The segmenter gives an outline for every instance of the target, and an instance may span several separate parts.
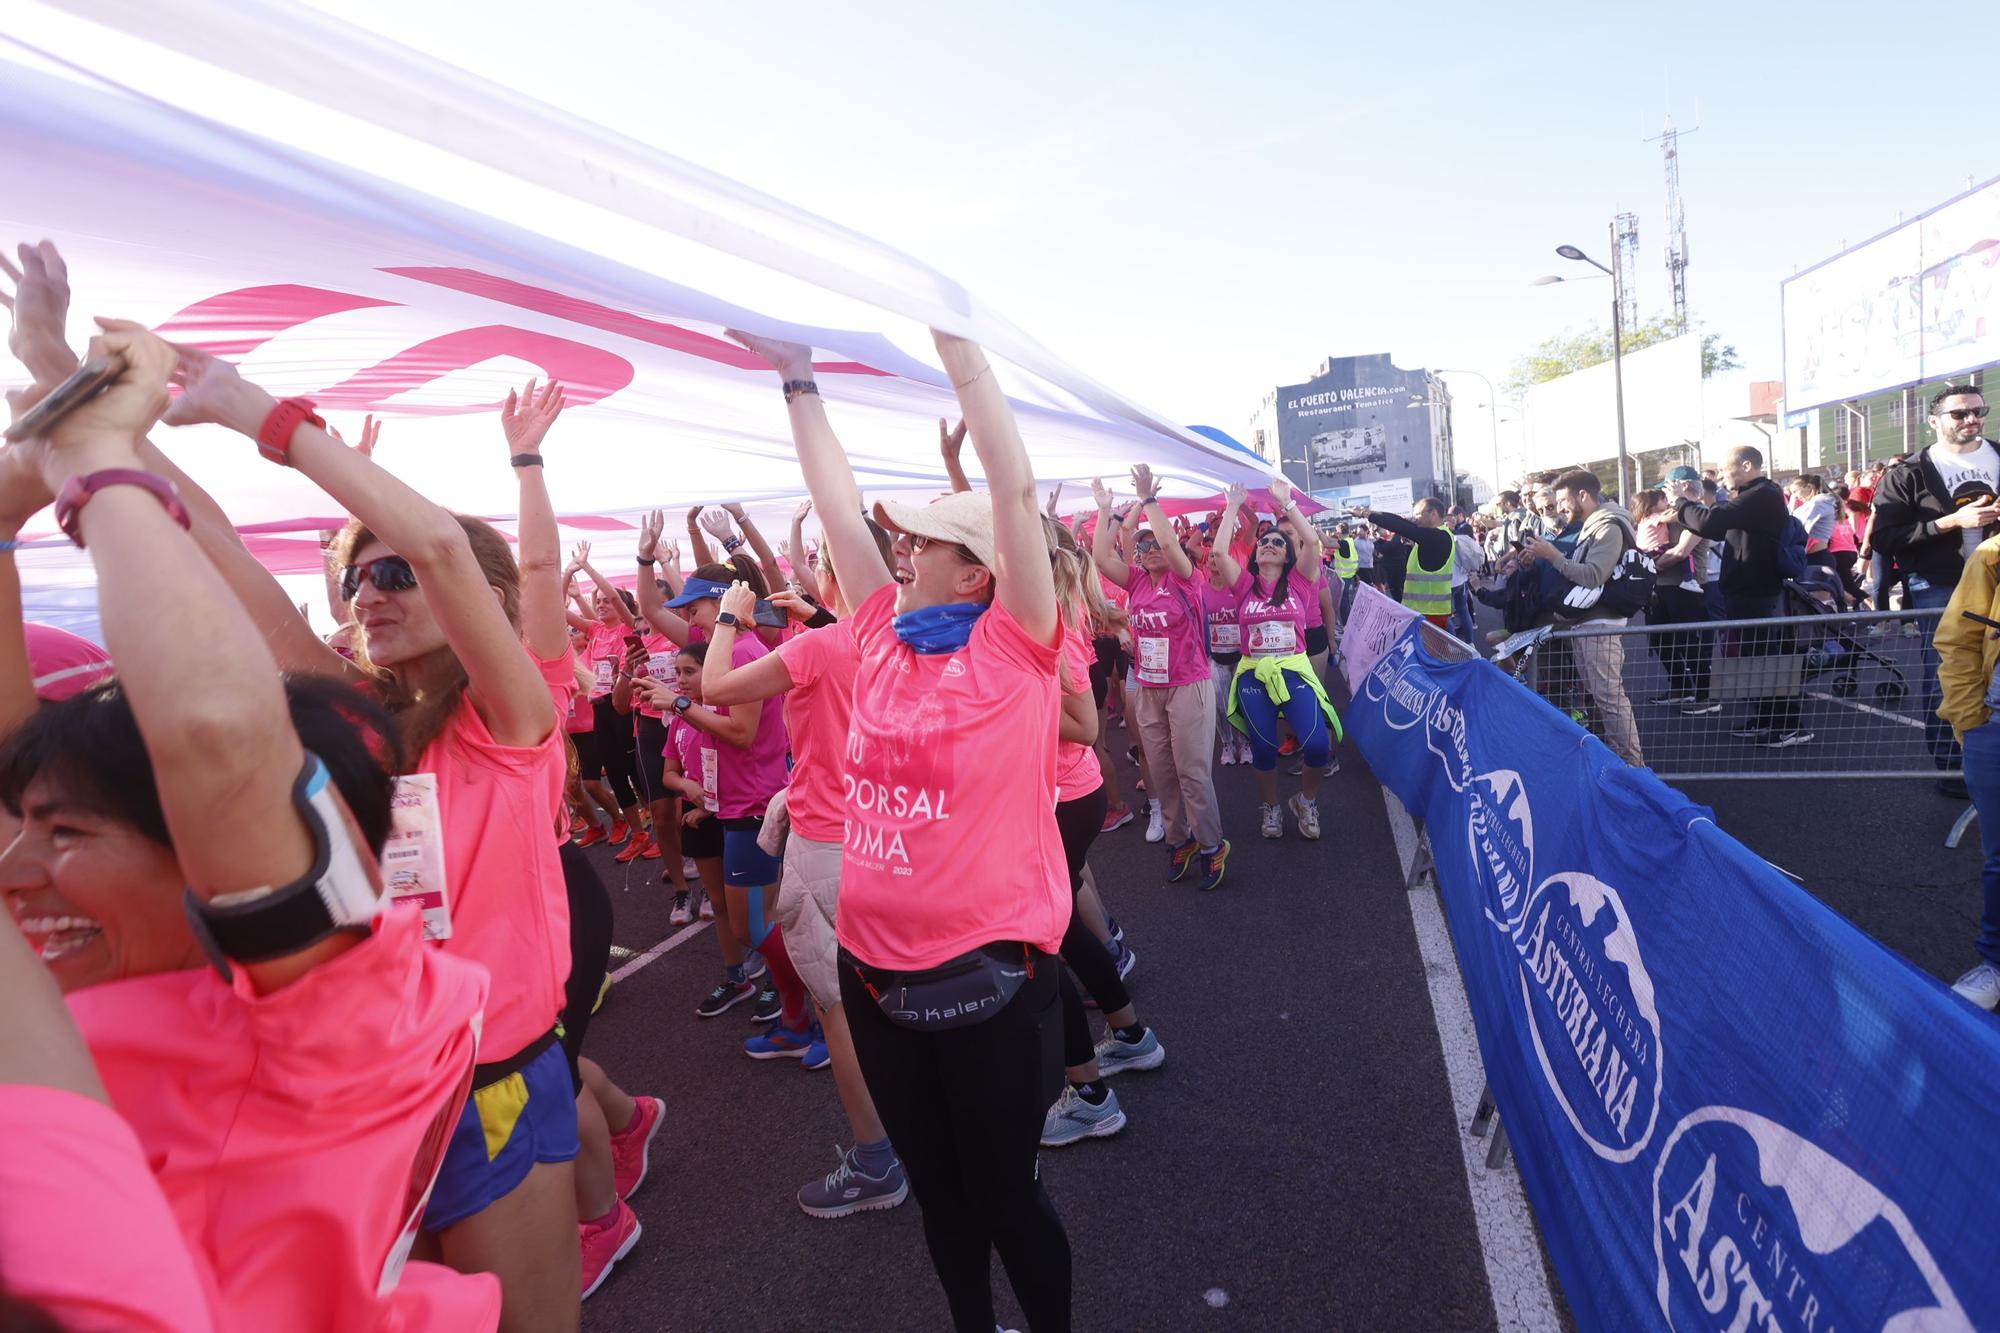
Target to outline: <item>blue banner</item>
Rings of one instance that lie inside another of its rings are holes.
[[[1583,1329],[1938,1333],[2000,1325],[2000,1024],[1859,931],[1718,828],[1709,812],[1613,753],[1486,661],[1439,662],[1411,627],[1366,672],[1346,720],[1379,778],[1425,821],[1490,1084],[1565,1293]]]

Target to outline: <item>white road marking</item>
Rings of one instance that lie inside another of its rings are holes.
[[[616,983],[644,968],[669,952],[694,938],[712,925],[712,921],[699,921],[672,934],[618,968],[610,974],[611,981]]]
[[[1445,1064],[1458,1140],[1498,1328],[1505,1333],[1542,1333],[1560,1328],[1532,1218],[1517,1171],[1509,1165],[1493,1171],[1485,1166],[1486,1143],[1467,1132],[1485,1080],[1476,1035],[1449,931],[1434,889],[1424,885],[1407,893]],[[1398,798],[1385,787],[1383,795],[1403,874],[1406,880],[1418,849],[1415,826]]]
[[[1849,699],[1818,691],[1804,691],[1808,697],[1838,705],[1920,730],[1926,725],[1922,720],[1902,714],[1891,712]]]

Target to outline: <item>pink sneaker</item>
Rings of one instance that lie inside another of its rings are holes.
[[[1135,817],[1132,810],[1125,806],[1109,807],[1100,831],[1104,833],[1108,833],[1133,822]]]
[[[624,1132],[613,1135],[611,1140],[617,1195],[622,1199],[629,1198],[642,1183],[647,1173],[650,1143],[663,1122],[664,1103],[660,1098],[649,1096],[635,1097],[636,1114]]]
[[[582,1267],[581,1299],[586,1299],[598,1289],[609,1275],[614,1265],[634,1248],[641,1236],[642,1228],[634,1211],[621,1198],[610,1213],[597,1220],[581,1223],[579,1227]]]

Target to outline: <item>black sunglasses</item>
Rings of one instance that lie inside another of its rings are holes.
[[[366,578],[378,591],[389,593],[408,591],[418,586],[413,570],[406,559],[400,556],[390,555],[360,564],[347,566],[341,573],[340,592],[343,601],[352,601],[359,592],[362,580]]]
[[[1947,410],[1942,413],[1956,421],[1963,421],[1969,418],[1983,420],[1988,414],[1991,409],[1987,406],[1981,406],[1976,408]]]

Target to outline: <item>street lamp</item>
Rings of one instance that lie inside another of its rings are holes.
[[[1584,262],[1598,269],[1613,280],[1614,387],[1617,419],[1618,459],[1617,497],[1621,507],[1628,504],[1629,471],[1622,386],[1622,286],[1616,273],[1575,246],[1568,244],[1557,247],[1556,254],[1568,260]],[[1546,285],[1565,280],[1552,274],[1534,280],[1533,285]],[[1615,223],[1612,230],[1613,253],[1616,246]]]

